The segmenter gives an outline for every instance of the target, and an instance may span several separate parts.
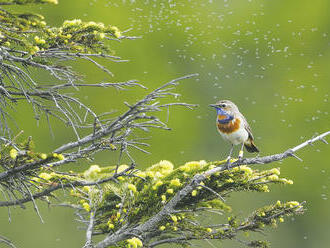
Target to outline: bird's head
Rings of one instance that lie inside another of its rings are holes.
[[[234,113],[238,112],[239,111],[237,106],[232,102],[228,100],[221,100],[217,102],[217,103],[209,105],[209,106],[213,107],[217,110],[218,114],[219,112],[222,113],[224,112],[225,114],[234,115]]]

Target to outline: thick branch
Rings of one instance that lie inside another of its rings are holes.
[[[218,166],[202,174],[198,174],[194,176],[190,183],[189,183],[174,196],[158,213],[147,221],[133,228],[122,230],[121,229],[114,233],[108,236],[103,240],[96,245],[95,244],[95,248],[104,248],[109,246],[114,245],[118,242],[132,236],[142,235],[146,233],[155,229],[160,222],[171,214],[175,212],[175,207],[189,194],[204,180],[214,174],[219,172],[237,167],[241,165],[247,165],[264,164],[273,162],[277,161],[293,156],[294,152],[298,151],[308,145],[320,140],[325,141],[324,137],[330,134],[330,130],[314,138],[310,139],[303,143],[282,153],[263,157],[255,158],[249,158],[237,161],[228,165],[223,161],[221,161],[217,164]]]

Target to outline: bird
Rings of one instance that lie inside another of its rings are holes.
[[[230,161],[234,147],[234,145],[238,145],[241,144],[241,146],[238,158],[240,161],[243,157],[243,148],[244,146],[249,153],[259,152],[259,150],[255,144],[253,135],[250,127],[246,119],[235,104],[229,100],[221,100],[216,103],[208,106],[215,108],[217,112],[216,125],[218,131],[223,139],[231,143],[231,146],[229,154],[227,158],[227,162],[231,162]]]

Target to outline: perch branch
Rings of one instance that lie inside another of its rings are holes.
[[[95,245],[95,248],[104,248],[113,245],[122,240],[124,240],[132,236],[136,236],[145,234],[155,229],[160,222],[171,214],[175,212],[175,207],[189,194],[197,187],[199,186],[202,181],[214,174],[219,172],[237,167],[241,165],[256,165],[269,163],[277,161],[284,159],[288,157],[292,157],[292,154],[305,147],[308,145],[320,140],[325,141],[324,138],[330,134],[330,130],[314,138],[308,140],[293,148],[289,149],[283,153],[267,156],[256,158],[247,158],[242,160],[238,160],[235,162],[228,165],[224,164],[223,161],[219,162],[218,167],[216,167],[207,171],[202,174],[196,174],[188,184],[177,193],[174,196],[159,212],[144,223],[132,228],[128,228],[124,230],[120,229],[114,233],[110,234],[106,238]]]

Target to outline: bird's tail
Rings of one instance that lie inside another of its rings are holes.
[[[259,152],[259,150],[252,139],[248,139],[244,144],[245,147],[247,151],[251,153],[255,152]]]

